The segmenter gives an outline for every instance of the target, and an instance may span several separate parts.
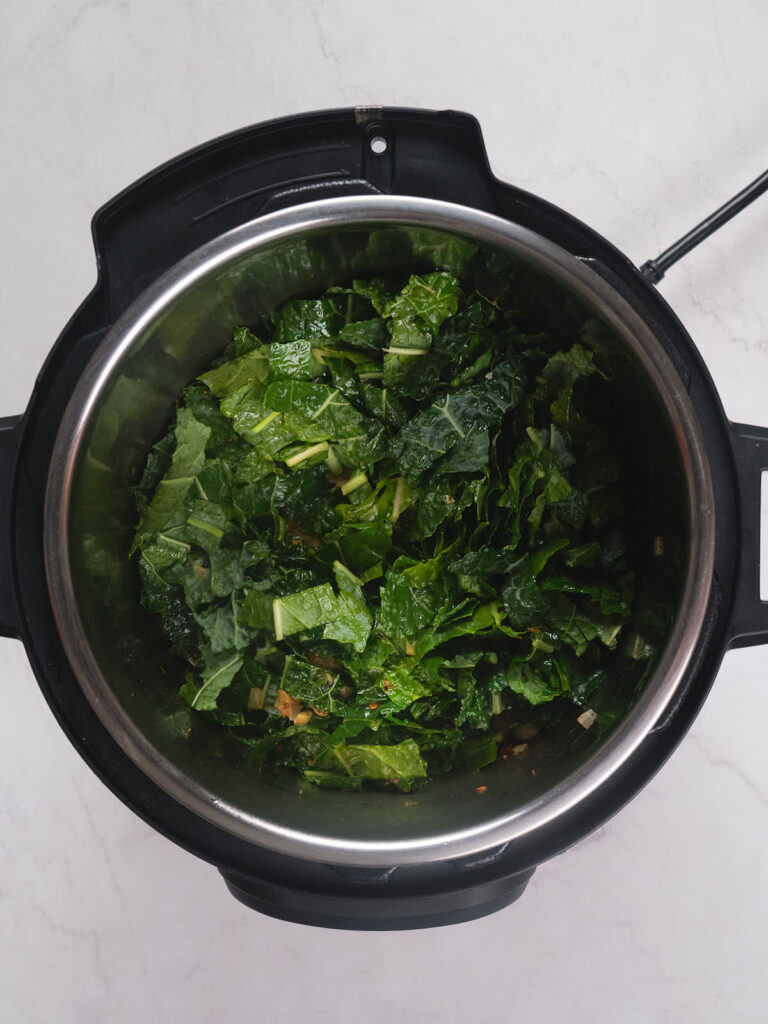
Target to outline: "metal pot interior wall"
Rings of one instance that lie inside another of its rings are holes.
[[[136,517],[131,489],[140,475],[149,449],[167,427],[180,387],[206,368],[229,341],[234,324],[257,325],[260,317],[290,297],[317,295],[328,286],[379,273],[405,274],[440,267],[458,273],[489,295],[535,314],[542,326],[572,344],[592,312],[586,303],[517,256],[473,243],[454,234],[418,227],[340,227],[311,231],[240,253],[176,296],[159,317],[149,320],[115,367],[91,414],[72,482],[69,555],[77,607],[92,654],[127,716],[154,748],[157,766],[183,775],[204,801],[247,823],[255,840],[261,827],[324,837],[330,846],[358,841],[406,843],[461,829],[479,828],[488,818],[513,814],[546,793],[599,751],[611,730],[598,737],[574,722],[531,745],[525,757],[502,760],[478,777],[457,772],[436,778],[427,788],[408,795],[385,792],[337,793],[315,789],[293,773],[266,775],[249,766],[242,748],[220,728],[191,713],[177,695],[185,665],[170,655],[157,621],[140,607],[136,565],[128,558]],[[641,617],[663,597],[677,607],[688,560],[689,499],[676,434],[642,367],[605,325],[592,324],[591,336],[608,354],[615,380],[609,388],[596,379],[591,416],[611,434],[626,471],[625,500],[632,556],[637,566]],[[664,537],[665,558],[653,557],[656,537]]]

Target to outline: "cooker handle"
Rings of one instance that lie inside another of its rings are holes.
[[[0,636],[17,638],[20,633],[20,620],[13,579],[13,550],[11,509],[15,468],[20,440],[20,430],[21,416],[0,418]]]
[[[315,112],[258,124],[204,144],[163,165],[119,194],[95,214],[92,228],[105,301],[112,321],[155,279],[194,250],[238,225],[278,209],[332,196],[385,193],[424,196],[495,210],[495,181],[490,170],[479,124],[473,116],[459,112],[386,107],[359,107]]]
[[[740,542],[737,553],[737,582],[728,627],[729,647],[744,647],[768,642],[768,602],[760,598],[761,485],[763,471],[768,470],[768,428],[731,423],[731,440],[737,474],[741,519]]]

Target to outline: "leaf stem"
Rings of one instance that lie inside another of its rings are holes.
[[[359,472],[351,477],[341,488],[341,493],[346,496],[353,492],[368,482],[367,475],[363,472]]]
[[[391,522],[395,523],[399,517],[401,508],[404,485],[404,477],[398,477],[393,502],[391,517]]]
[[[272,604],[275,638],[278,642],[283,639],[283,628],[281,611],[279,598],[274,598]]]
[[[258,434],[264,429],[280,415],[276,410],[270,413],[253,428],[251,432],[253,434]]]
[[[327,441],[323,441],[309,447],[285,459],[285,464],[289,467],[295,466],[317,454],[324,451],[329,451],[330,447]]]

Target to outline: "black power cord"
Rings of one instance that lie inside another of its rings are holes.
[[[656,258],[645,262],[640,268],[641,272],[651,283],[656,284],[660,282],[669,268],[720,227],[768,190],[768,169],[735,196],[665,250]]]

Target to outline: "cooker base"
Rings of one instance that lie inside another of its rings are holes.
[[[309,891],[226,871],[221,871],[230,893],[243,904],[266,915],[290,922],[336,929],[378,931],[429,928],[475,920],[495,912],[516,901],[523,893],[534,872],[532,868],[509,876],[447,892],[396,894],[388,890],[387,877],[380,875],[359,883],[360,894]]]

